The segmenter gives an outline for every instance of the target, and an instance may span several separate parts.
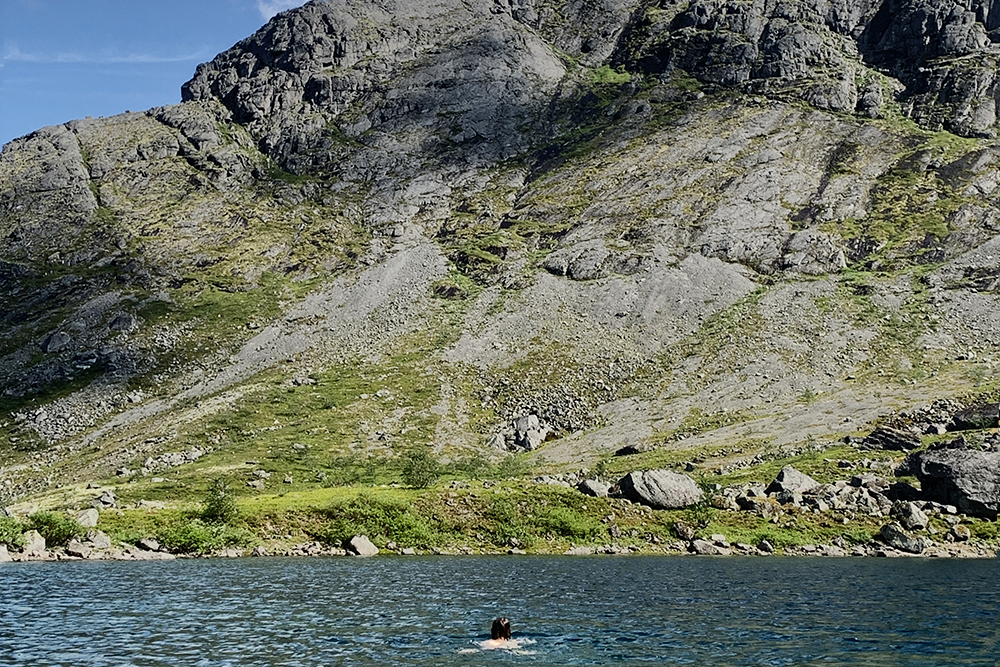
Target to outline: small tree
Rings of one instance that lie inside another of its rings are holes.
[[[202,514],[202,518],[207,521],[226,524],[231,523],[238,518],[239,512],[236,494],[229,485],[228,481],[222,478],[216,478],[211,481],[209,489],[204,502],[204,508]]]
[[[441,464],[424,449],[415,448],[404,455],[402,474],[403,482],[414,488],[427,488],[436,482],[442,474]]]

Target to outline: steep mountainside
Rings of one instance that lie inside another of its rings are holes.
[[[0,505],[61,488],[71,500],[90,481],[119,475],[148,497],[171,498],[214,473],[244,474],[248,459],[294,472],[289,489],[322,484],[348,461],[429,446],[444,460],[522,450],[535,469],[555,472],[593,465],[626,444],[654,450],[645,456],[713,474],[827,445],[890,414],[941,399],[996,400],[1000,354],[1000,75],[1000,4],[986,0],[328,0],[280,14],[253,36],[198,68],[178,105],[46,128],[4,146],[0,163]]]

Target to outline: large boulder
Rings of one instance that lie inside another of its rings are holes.
[[[690,548],[693,552],[699,555],[718,555],[720,556],[731,555],[731,549],[719,545],[709,541],[701,539],[696,539],[692,541]]]
[[[930,546],[930,542],[927,538],[914,536],[906,532],[900,524],[894,522],[883,526],[880,532],[882,540],[889,546],[900,551],[916,554],[922,553],[926,548]]]
[[[596,497],[608,497],[609,486],[607,483],[594,479],[585,479],[578,483],[576,487],[580,492],[586,495]]]
[[[821,485],[818,482],[790,465],[786,465],[779,473],[775,479],[766,489],[766,493],[783,493],[790,494],[807,492]]]
[[[931,449],[911,455],[904,467],[919,479],[924,499],[955,506],[963,513],[979,517],[995,518],[1000,510],[1000,452],[986,452],[960,448]]]
[[[13,561],[9,553],[6,545],[0,544],[0,563],[8,563]]]
[[[110,549],[112,545],[111,538],[105,533],[99,530],[91,530],[86,533],[85,539],[94,549],[103,550]]]
[[[37,530],[30,530],[24,534],[25,544],[22,550],[23,554],[28,557],[41,557],[46,555],[46,540]]]
[[[926,528],[929,522],[927,514],[920,509],[915,502],[898,501],[892,505],[890,516],[900,522],[906,530],[922,530]]]
[[[529,451],[537,449],[545,440],[549,432],[548,426],[540,421],[537,415],[533,414],[529,414],[516,419],[513,424],[514,428],[514,443],[517,448]]]
[[[1000,403],[994,403],[970,407],[956,413],[952,418],[952,422],[949,426],[949,430],[974,430],[992,428],[997,427],[1000,416]]]
[[[648,471],[633,472],[620,479],[617,485],[621,496],[633,501],[658,509],[676,509],[696,504],[704,500],[704,493],[692,479],[685,475],[665,470],[652,470]]]
[[[867,449],[909,452],[920,447],[922,443],[921,438],[916,434],[887,427],[879,427],[862,440],[862,447]]]
[[[361,535],[353,537],[345,542],[344,547],[350,554],[363,557],[373,556],[379,554],[379,549],[371,542],[367,536]]]
[[[76,513],[75,519],[79,525],[85,528],[95,528],[99,520],[99,511],[95,508],[92,507]]]
[[[65,553],[70,556],[87,559],[94,549],[91,546],[74,539],[70,541],[68,545],[65,548]]]
[[[101,510],[115,508],[117,503],[113,489],[106,489],[99,496],[93,499],[92,504],[94,508]]]

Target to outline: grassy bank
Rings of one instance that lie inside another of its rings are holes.
[[[224,521],[207,517],[206,503],[188,503],[155,510],[119,510],[102,513],[100,527],[121,542],[132,543],[151,536],[173,552],[207,554],[229,547],[249,549],[262,544],[271,554],[308,541],[336,547],[355,534],[366,534],[379,548],[413,548],[419,552],[503,553],[514,547],[530,553],[561,553],[574,546],[615,547],[620,551],[654,553],[670,550],[677,541],[675,525],[680,522],[694,529],[699,538],[721,533],[732,543],[756,545],[765,539],[779,550],[810,544],[828,544],[840,538],[849,546],[868,543],[888,519],[881,517],[852,517],[849,521],[839,512],[817,514],[805,509],[788,508],[782,516],[769,520],[750,513],[717,509],[706,503],[682,510],[656,511],[621,499],[588,497],[571,488],[523,481],[490,482],[468,481],[417,489],[388,486],[327,488],[239,499],[233,514]],[[996,522],[967,519],[974,539],[996,541]],[[943,536],[949,526],[935,518],[931,525]]]

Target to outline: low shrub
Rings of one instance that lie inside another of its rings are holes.
[[[34,529],[45,538],[47,547],[66,546],[70,540],[83,534],[85,530],[79,523],[67,515],[55,512],[41,511],[29,516],[29,529]]]
[[[155,531],[155,538],[163,545],[173,552],[196,554],[207,554],[224,548],[248,546],[253,542],[253,538],[245,529],[222,524],[211,524],[195,518],[189,521],[159,525]]]
[[[485,528],[489,533],[491,541],[498,546],[513,544],[512,539],[523,546],[528,546],[534,543],[535,537],[531,526],[526,523],[526,512],[514,499],[500,496],[492,498],[484,514],[486,522]]]
[[[326,521],[313,531],[314,538],[331,545],[339,545],[354,535],[364,534],[378,544],[394,541],[403,546],[427,546],[439,542],[440,537],[424,518],[415,513],[407,502],[376,498],[368,494],[361,494],[351,500],[337,503],[331,506],[324,512]]]
[[[600,522],[593,518],[586,516],[575,510],[565,507],[553,507],[540,512],[536,517],[535,522],[540,531],[559,536],[581,540],[594,540],[604,533],[604,528]]]
[[[25,525],[19,520],[5,516],[0,516],[0,545],[5,545],[12,548],[19,548],[25,545],[25,539],[23,534],[26,529]]]

